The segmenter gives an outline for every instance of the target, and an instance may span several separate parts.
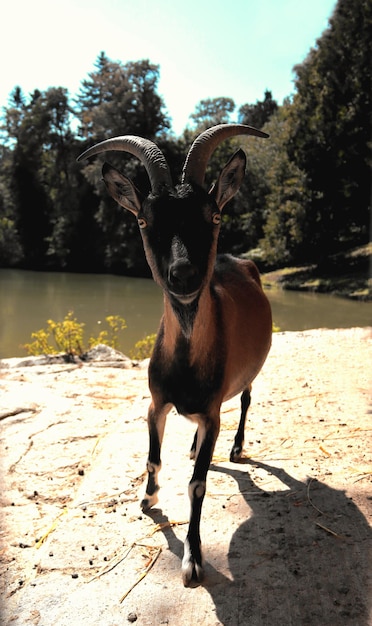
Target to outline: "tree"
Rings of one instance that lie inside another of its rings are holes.
[[[64,88],[50,88],[45,93],[35,89],[27,101],[18,87],[11,95],[9,106],[4,113],[2,130],[9,148],[4,149],[1,157],[2,173],[0,180],[0,198],[1,218],[0,222],[1,264],[6,266],[20,263],[24,266],[38,269],[53,268],[75,269],[93,267],[92,256],[96,255],[97,238],[92,236],[95,223],[86,206],[87,200],[92,206],[94,198],[81,175],[81,169],[75,162],[78,151],[77,143],[71,131],[70,122],[72,113],[67,92]],[[79,191],[84,189],[84,198]]]
[[[90,74],[88,79],[83,81],[76,103],[76,111],[81,123],[79,133],[89,144],[117,135],[130,134],[142,136],[157,141],[157,136],[162,137],[171,124],[164,110],[164,104],[157,92],[159,76],[159,67],[146,60],[124,63],[110,61],[102,51],[96,62],[96,70]],[[123,209],[113,206],[112,200],[105,193],[101,195],[103,189],[101,181],[101,164],[98,160],[86,165],[82,170],[88,182],[95,187],[99,200],[99,207],[96,213],[96,219],[102,234],[102,243],[104,250],[104,262],[107,269],[129,273],[145,273],[147,269],[142,249],[142,244],[136,223]],[[125,164],[126,174],[133,179],[136,185],[145,191],[149,189],[148,177],[142,165],[137,160],[122,153],[119,157],[115,155],[110,156],[110,161],[120,169]]]
[[[290,116],[291,110],[291,104],[287,101],[273,115],[270,120],[265,126],[265,131],[269,133],[270,139],[258,145],[258,152],[257,156],[263,176],[266,182],[266,192],[264,196],[264,218],[262,224],[262,235],[259,243],[267,263],[274,266],[284,266],[308,259],[303,253],[305,241],[308,236],[306,217],[309,207],[309,200],[308,183],[306,173],[298,168],[295,162],[289,158],[287,147],[292,131]]]
[[[18,130],[21,124],[25,110],[25,98],[20,87],[16,86],[10,95],[9,100],[9,109],[4,108],[4,111],[0,128],[2,143],[0,150],[0,267],[14,266],[21,261],[23,257],[23,251],[17,226],[17,221],[16,200],[12,191],[11,183],[13,172],[13,153],[10,146],[18,135]]]
[[[214,125],[224,123],[228,123],[230,120],[230,115],[235,111],[235,103],[233,99],[225,97],[218,97],[214,98],[210,98],[202,100],[196,105],[195,112],[189,116],[195,125],[197,131],[200,132]]]
[[[26,104],[23,98],[18,97],[19,93],[15,93],[11,108],[6,112],[6,126],[13,134],[11,138],[15,143],[9,182],[9,187],[14,205],[16,227],[19,234],[26,262],[31,267],[36,269],[42,267],[47,247],[46,238],[49,230],[48,209],[48,195],[42,180],[42,162],[44,157],[45,135],[48,125],[48,113],[43,106],[43,99],[40,91],[36,90],[32,94],[30,103]]]
[[[245,124],[261,129],[269,120],[278,108],[277,102],[272,98],[272,91],[266,90],[264,94],[264,100],[258,101],[254,104],[245,104],[240,107],[238,113],[238,123]]]
[[[239,136],[239,139],[231,139],[220,144],[211,156],[207,166],[205,179],[207,187],[216,180],[220,172],[228,160],[236,150],[243,146],[247,156],[247,170],[241,188],[231,201],[224,207],[223,216],[223,225],[219,238],[219,251],[240,254],[258,245],[258,241],[263,235],[264,213],[264,203],[267,190],[266,177],[257,158],[257,148],[262,141],[251,137],[247,139]],[[222,123],[228,123],[236,105],[231,98],[214,98],[200,101],[194,113],[190,116],[196,123],[195,130],[186,129],[180,141],[184,143],[185,154],[191,143],[200,132],[215,124]]]
[[[368,213],[371,195],[372,85],[372,5],[370,0],[339,0],[328,27],[302,64],[295,67],[297,93],[294,97],[291,112],[293,134],[288,144],[289,156],[301,170],[306,172],[308,188],[311,195],[311,207],[306,216],[307,221],[306,254],[309,258],[323,260],[331,253],[368,240]]]
[[[152,139],[170,127],[170,122],[164,111],[164,104],[161,98],[156,92],[159,79],[159,67],[145,60],[123,64],[119,62],[112,62],[102,51],[95,64],[96,70],[89,74],[89,78],[82,81],[80,92],[76,100],[76,111],[81,123],[79,131],[80,136],[92,143],[112,136],[126,134],[135,134]]]
[[[19,235],[15,221],[15,210],[13,198],[10,190],[9,181],[11,173],[12,163],[12,155],[10,150],[4,146],[0,148],[0,267],[14,266],[22,260],[23,253]]]

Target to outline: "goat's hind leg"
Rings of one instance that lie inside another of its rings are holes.
[[[159,490],[158,475],[161,468],[161,446],[164,433],[166,417],[171,405],[163,405],[158,410],[153,403],[149,406],[148,417],[149,443],[149,451],[147,465],[148,478],[145,496],[141,502],[141,507],[144,511],[149,509],[155,505],[158,501],[158,492]]]
[[[190,449],[190,459],[193,460],[196,458],[197,441],[198,437],[198,428],[195,433],[191,448]]]
[[[237,462],[241,459],[244,443],[244,435],[247,412],[250,405],[251,399],[251,385],[246,389],[244,390],[241,396],[241,413],[240,420],[237,432],[234,439],[234,443],[230,455],[230,462]]]

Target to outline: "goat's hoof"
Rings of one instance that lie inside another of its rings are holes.
[[[192,560],[189,560],[187,563],[183,562],[182,567],[182,575],[183,583],[185,587],[195,587],[199,585],[203,581],[204,577],[204,571],[202,565],[199,564]]]
[[[231,451],[230,456],[230,462],[239,462],[242,456],[243,449],[242,446],[236,446],[234,445]]]
[[[142,511],[146,511],[150,509],[158,502],[158,498],[156,493],[152,495],[150,495],[146,494],[143,500],[141,501],[140,506],[142,510]]]
[[[184,546],[184,554],[182,562],[182,573],[183,583],[185,587],[196,587],[201,583],[204,577],[204,572],[202,562],[203,561],[200,542],[192,550],[188,538],[186,538]]]
[[[190,451],[190,456],[189,454],[190,460],[195,460],[196,456],[196,450],[192,448]]]

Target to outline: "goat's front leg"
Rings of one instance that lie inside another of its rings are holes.
[[[200,536],[200,523],[202,507],[206,489],[206,480],[207,474],[212,457],[220,426],[219,414],[214,418],[206,418],[199,423],[197,435],[196,459],[193,474],[189,486],[190,510],[190,518],[188,531],[184,546],[184,554],[182,564],[183,583],[186,588],[193,583],[200,583],[204,577],[203,565],[203,561]]]
[[[158,492],[159,490],[158,475],[161,468],[161,446],[163,438],[167,413],[171,407],[170,403],[166,405],[162,404],[158,408],[153,401],[149,407],[148,416],[149,444],[149,451],[147,465],[148,478],[145,496],[140,504],[143,511],[147,510],[154,506],[158,501]]]

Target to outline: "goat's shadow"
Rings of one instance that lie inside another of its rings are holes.
[[[213,599],[218,619],[226,626],[245,624],[272,626],[278,624],[289,625],[330,626],[343,625],[368,626],[370,603],[368,579],[371,566],[371,530],[363,514],[346,494],[317,481],[303,482],[297,480],[281,469],[262,463],[246,460],[245,463],[265,471],[279,479],[288,489],[275,491],[263,491],[254,481],[246,469],[235,469],[212,465],[210,471],[227,474],[236,480],[240,492],[244,497],[252,512],[251,516],[239,526],[232,536],[228,552],[229,567],[231,579],[213,567],[208,561],[208,549],[205,549],[206,565],[206,577],[203,585]],[[163,530],[170,549],[181,561],[184,547],[170,527]]]

